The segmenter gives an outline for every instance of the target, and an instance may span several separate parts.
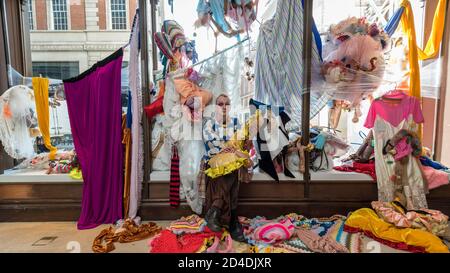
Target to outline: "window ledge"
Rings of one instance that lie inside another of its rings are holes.
[[[13,170],[4,170],[4,174],[0,175],[0,183],[16,183],[43,182],[82,182],[82,180],[73,179],[67,174],[49,174],[51,175],[46,174],[46,170]]]

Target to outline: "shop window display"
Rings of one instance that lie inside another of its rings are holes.
[[[151,238],[148,244],[150,252],[196,252],[221,253],[237,251],[232,241],[244,242],[244,252],[335,253],[362,252],[362,233],[392,248],[412,252],[449,252],[441,239],[449,237],[448,217],[440,211],[431,209],[437,202],[428,202],[428,193],[435,188],[448,187],[450,174],[444,165],[432,160],[433,147],[426,147],[431,138],[422,131],[428,123],[422,100],[427,94],[432,72],[419,62],[434,58],[443,37],[439,34],[445,13],[437,7],[429,41],[423,49],[413,37],[414,18],[422,16],[420,4],[412,6],[406,0],[397,5],[392,1],[342,1],[337,8],[335,1],[315,1],[312,29],[304,33],[305,1],[197,0],[187,5],[169,1],[161,2],[162,11],[153,32],[139,33],[149,18],[122,18],[132,12],[124,1],[109,1],[119,9],[112,28],[124,29],[123,23],[130,21],[130,33],[113,32],[104,17],[86,18],[84,25],[69,15],[66,24],[72,44],[82,45],[84,52],[63,54],[72,47],[45,44],[46,32],[39,7],[35,9],[37,21],[30,34],[34,77],[26,77],[9,67],[10,87],[0,98],[0,135],[6,152],[17,160],[18,165],[5,176],[24,171],[39,170],[40,174],[69,174],[73,178],[83,178],[83,191],[78,229],[89,229],[105,224],[115,224],[115,229],[104,230],[94,239],[93,252],[108,252],[114,249],[113,243]],[[268,206],[292,203],[308,207],[313,199],[320,205],[339,202],[348,206],[361,190],[361,185],[378,193],[378,200],[372,203],[373,209],[359,209],[346,216],[337,215],[327,218],[307,218],[295,212],[270,219],[260,216],[252,218],[240,217],[239,194],[243,192],[250,207],[269,199]],[[173,221],[165,231],[153,224],[141,225],[140,216],[155,204],[161,208],[155,215],[172,210],[171,216],[188,209],[196,214]],[[304,67],[304,54],[310,43],[311,47],[310,67]],[[157,58],[152,71],[149,63],[139,67],[150,54]],[[81,8],[74,2],[68,1],[67,13]],[[304,70],[311,72],[312,83],[307,87]],[[145,52],[149,41],[159,50]],[[346,11],[328,16],[329,8]],[[194,11],[188,16],[177,16],[186,13],[185,5]],[[110,45],[103,45],[108,33],[112,36]],[[441,70],[437,60],[429,69]],[[255,193],[259,187],[265,187],[264,192]],[[81,31],[92,34],[81,38]],[[304,112],[308,106],[310,121]],[[406,232],[414,237],[403,238]],[[142,68],[150,75],[140,74]],[[417,70],[424,71],[421,79]],[[329,191],[319,184],[330,186]],[[422,34],[422,26],[415,31]]]
[[[131,31],[115,34],[115,30],[107,30],[103,21],[108,10],[104,6],[97,15],[93,17],[88,13],[84,4],[79,1],[64,0],[60,1],[28,0],[27,5],[27,11],[29,27],[30,48],[25,50],[30,50],[32,75],[22,75],[12,66],[8,68],[11,86],[18,85],[26,86],[33,93],[33,86],[32,77],[48,78],[49,122],[50,143],[59,150],[55,158],[49,159],[49,152],[38,126],[36,108],[31,106],[31,118],[37,121],[33,124],[28,123],[29,130],[33,130],[33,134],[29,134],[32,149],[29,149],[19,157],[15,155],[16,165],[12,170],[6,170],[5,173],[27,172],[34,175],[59,174],[66,174],[78,164],[74,147],[67,105],[62,80],[74,77],[87,70],[91,65],[112,53],[118,46],[127,44]],[[128,103],[129,81],[128,77],[129,57],[129,49],[126,48],[122,65],[122,112],[126,112]],[[120,5],[121,11],[126,15],[134,16],[135,10],[129,10],[135,8],[137,1],[134,0],[130,2],[124,1]],[[96,27],[85,23],[91,19],[96,21]],[[125,16],[121,21],[133,24],[133,16],[128,21]],[[54,45],[55,39],[59,39],[58,45]],[[74,12],[81,16],[70,16]],[[80,35],[84,30],[87,35]],[[80,178],[79,172],[75,177]],[[33,105],[35,99],[33,94]],[[49,17],[52,21],[47,21]],[[127,28],[131,30],[131,25]],[[95,35],[99,35],[96,40]]]

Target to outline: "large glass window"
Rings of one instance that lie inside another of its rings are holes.
[[[68,22],[67,1],[65,0],[52,0],[52,7],[53,25],[53,29],[56,30],[67,30],[68,28]]]
[[[27,11],[29,27],[30,30],[34,30],[34,26],[33,13],[33,2],[32,0],[28,0],[27,3]]]
[[[126,1],[124,0],[110,0],[111,6],[111,21],[112,29],[115,30],[123,30],[127,28],[126,9]]]
[[[33,62],[32,67],[33,65],[33,76],[38,76],[51,78],[56,79],[66,79],[77,76],[79,73],[79,62]]]

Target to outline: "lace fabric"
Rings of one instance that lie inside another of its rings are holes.
[[[5,150],[11,157],[16,159],[29,158],[35,155],[32,139],[27,124],[33,116],[34,101],[33,90],[32,90],[26,86],[20,85],[11,88],[4,92],[0,99],[0,138]]]

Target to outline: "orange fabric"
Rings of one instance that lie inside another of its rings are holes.
[[[175,79],[174,82],[175,87],[176,91],[181,95],[180,100],[181,104],[184,104],[187,100],[188,98],[193,97],[199,97],[201,100],[201,112],[205,108],[207,104],[211,101],[213,96],[211,92],[207,90],[201,88],[194,83],[188,80],[184,79]]]

